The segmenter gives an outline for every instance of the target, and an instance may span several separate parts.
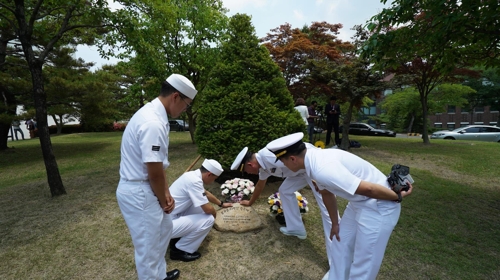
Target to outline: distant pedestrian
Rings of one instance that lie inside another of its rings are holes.
[[[308,124],[307,130],[308,132],[309,137],[309,141],[312,145],[313,143],[313,139],[314,131],[315,121],[318,117],[316,111],[317,102],[312,100],[310,108],[309,106],[308,109],[309,118],[307,118]]]
[[[30,138],[34,138],[35,136],[35,121],[34,123],[33,119],[29,119],[25,122],[26,128],[29,132],[30,136]]]
[[[336,102],[337,98],[335,97],[331,97],[330,99],[330,103],[325,106],[325,112],[324,112],[327,117],[327,129],[326,142],[326,146],[328,146],[330,142],[332,129],[333,129],[335,136],[334,141],[334,145],[340,146],[339,127],[339,118],[341,114],[340,106]]]
[[[18,139],[19,141],[17,132],[20,132],[21,135],[23,140],[25,140],[23,131],[21,130],[20,125],[21,125],[19,121],[20,120],[15,120],[11,122],[13,123],[12,124],[13,130],[17,141]]]
[[[307,118],[309,118],[308,109],[303,98],[298,98],[296,101],[295,106],[294,108],[299,112],[306,126],[308,125],[308,121]]]

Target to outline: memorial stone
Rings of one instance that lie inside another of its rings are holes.
[[[218,210],[214,226],[215,229],[221,231],[229,231],[239,233],[260,229],[264,226],[257,212],[250,206],[249,207],[243,206],[238,203],[233,203],[233,207],[226,208],[222,208]]]

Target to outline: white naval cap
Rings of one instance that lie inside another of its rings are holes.
[[[202,165],[204,168],[213,174],[217,176],[220,176],[223,171],[223,169],[220,163],[215,160],[211,159],[205,159]]]
[[[292,152],[296,150],[300,147],[303,142],[304,133],[300,132],[287,135],[272,141],[266,145],[266,148],[272,152],[276,155],[277,160],[282,156],[286,155],[287,153]]]
[[[184,95],[192,100],[194,99],[197,93],[197,91],[191,81],[182,75],[178,74],[173,74],[168,77],[166,81],[178,91]]]
[[[231,166],[231,170],[238,170],[243,171],[244,165],[251,157],[252,155],[252,153],[248,151],[248,147],[244,147],[237,156],[232,165]]]

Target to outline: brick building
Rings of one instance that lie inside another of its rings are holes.
[[[479,124],[484,125],[491,125],[496,126],[499,115],[499,111],[490,111],[490,106],[478,107],[474,108],[473,112],[468,112],[463,109],[459,107],[451,106],[447,106],[447,112],[443,113],[437,113],[433,115],[429,115],[429,122],[431,127],[451,130],[469,125]]]

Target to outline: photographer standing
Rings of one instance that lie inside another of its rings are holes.
[[[326,142],[326,146],[328,146],[330,142],[332,129],[333,128],[335,135],[335,145],[340,146],[339,127],[339,119],[341,112],[340,107],[336,102],[337,98],[335,97],[331,97],[330,99],[330,103],[325,106],[325,112],[324,112],[327,117],[327,129]]]

